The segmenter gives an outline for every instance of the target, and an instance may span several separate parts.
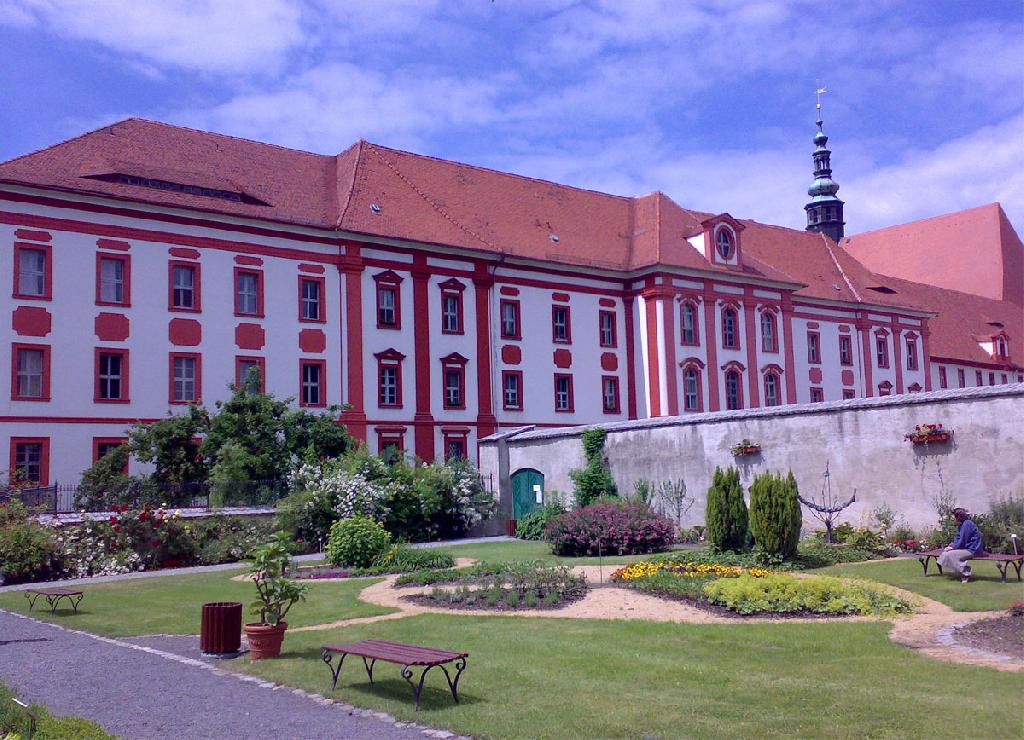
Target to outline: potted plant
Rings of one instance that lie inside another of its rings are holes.
[[[905,440],[911,441],[914,445],[921,444],[928,444],[934,442],[940,442],[949,441],[953,435],[953,431],[944,429],[942,424],[926,424],[916,425],[913,431],[904,435]]]
[[[750,455],[759,453],[761,450],[761,446],[757,443],[749,439],[745,438],[731,447],[731,453],[737,457],[745,455]]]
[[[260,622],[246,623],[243,628],[249,642],[251,660],[279,657],[287,623],[284,619],[291,607],[300,600],[304,600],[308,585],[295,582],[287,577],[290,565],[290,557],[287,534],[278,531],[274,539],[254,551],[251,572],[251,576],[258,593],[258,599],[251,604],[252,612],[260,614]]]

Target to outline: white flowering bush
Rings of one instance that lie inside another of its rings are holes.
[[[79,526],[62,528],[57,535],[58,552],[61,559],[65,576],[81,578],[85,577],[121,574],[144,570],[143,558],[133,550],[119,549],[110,550],[108,538],[101,523],[86,523]]]

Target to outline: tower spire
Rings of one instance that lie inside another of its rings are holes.
[[[817,131],[813,139],[815,146],[813,154],[814,170],[814,180],[808,192],[812,200],[804,206],[808,218],[806,230],[825,234],[837,242],[844,236],[843,201],[836,196],[839,186],[832,178],[830,159],[831,152],[827,147],[828,138],[823,130],[821,95],[827,93],[827,89],[819,80],[815,91],[816,99],[816,121]]]

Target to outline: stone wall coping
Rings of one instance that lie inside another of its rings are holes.
[[[705,412],[645,419],[525,431],[531,427],[523,427],[480,439],[480,445],[495,444],[500,439],[519,442],[560,438],[572,438],[591,428],[601,428],[610,433],[752,419],[822,414],[880,408],[921,405],[938,401],[956,402],[998,398],[1024,397],[1024,382],[992,386],[984,386],[902,394],[882,397],[862,398],[815,403],[808,403],[727,411]]]

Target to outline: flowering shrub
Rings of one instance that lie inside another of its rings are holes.
[[[662,572],[675,574],[680,577],[722,577],[735,578],[746,573],[754,577],[763,577],[771,574],[775,571],[757,567],[748,567],[710,563],[675,562],[671,560],[662,561],[638,561],[612,572],[611,579],[617,581],[628,581],[646,578]]]
[[[289,477],[290,490],[300,490],[313,493],[316,499],[326,502],[332,512],[340,519],[360,515],[381,521],[387,513],[388,485],[370,480],[363,472],[351,472],[343,469],[341,459],[314,462],[306,461],[300,464]]]
[[[898,539],[890,541],[892,548],[899,551],[908,553],[921,552],[925,551],[927,548],[926,544],[915,539],[911,538],[902,540]]]
[[[36,522],[23,504],[16,500],[0,503],[0,583],[6,582],[11,583],[44,579],[57,569],[58,548],[54,533],[50,528]]]
[[[577,556],[581,555],[650,553],[664,550],[675,541],[676,527],[674,522],[653,512],[647,506],[606,502],[594,504],[567,512],[549,521],[545,529],[545,539],[552,543],[553,552],[558,555]]]

